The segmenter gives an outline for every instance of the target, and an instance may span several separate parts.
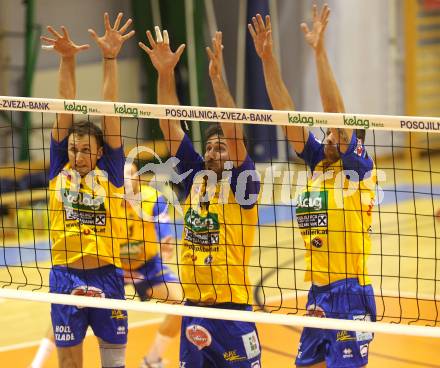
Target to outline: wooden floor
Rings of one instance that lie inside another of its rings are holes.
[[[378,311],[380,319],[402,323],[411,321],[440,326],[440,304],[433,299],[440,300],[440,224],[433,215],[440,206],[440,174],[428,172],[431,167],[440,167],[440,158],[433,158],[428,164],[425,159],[415,162],[402,161],[391,163],[383,162],[377,164],[385,169],[386,179],[382,184],[385,200],[376,210],[374,217],[372,254],[369,261],[369,267],[376,293],[384,296],[377,299]],[[292,242],[292,228],[297,226],[293,220],[277,221],[276,227],[269,223],[259,227],[254,253],[251,262],[251,279],[258,280],[259,294],[268,305],[288,309],[305,306],[303,294],[309,286],[303,282],[304,268],[304,256],[303,243],[296,228]],[[2,300],[0,304],[0,367],[26,367],[31,361],[39,339],[44,335],[49,323],[49,306],[42,303]],[[440,367],[440,339],[376,334],[370,350],[370,367],[385,368]],[[263,351],[263,368],[293,367],[297,349],[300,331],[286,327],[270,325],[258,325]],[[130,329],[127,357],[127,367],[137,367],[141,358],[154,338],[160,316],[129,312]],[[0,268],[0,286],[4,286],[11,280],[31,288],[30,284],[39,285],[43,282],[47,284],[48,264],[43,262],[26,268]],[[93,336],[88,336],[84,345],[85,367],[98,367],[98,358],[97,342]],[[178,367],[178,338],[166,355],[170,367]],[[53,354],[45,367],[56,367],[56,354]],[[396,186],[401,189],[399,193],[386,190]],[[407,190],[422,193],[417,195],[408,195]],[[430,196],[424,194],[428,190],[436,193]],[[299,296],[292,298],[299,289]],[[419,171],[407,170],[416,167]]]

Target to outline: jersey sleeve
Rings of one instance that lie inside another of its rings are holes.
[[[309,132],[309,136],[307,141],[302,152],[301,153],[297,153],[300,158],[304,160],[306,164],[310,167],[311,171],[313,172],[317,164],[324,159],[324,145],[315,137],[313,133]]]
[[[176,156],[180,161],[177,166],[177,170],[179,171],[179,174],[184,174],[191,170],[191,172],[183,181],[184,188],[185,194],[185,198],[187,197],[190,191],[195,175],[204,168],[204,161],[202,157],[195,151],[192,143],[186,133],[183,139],[176,154]]]
[[[341,158],[343,165],[343,169],[346,170],[355,171],[358,175],[358,180],[364,180],[373,168],[373,160],[369,156],[364,145],[361,139],[356,138],[356,133],[354,130],[353,133],[350,144],[346,152],[341,154]]]
[[[100,169],[107,172],[109,181],[116,187],[119,188],[124,185],[124,159],[125,161],[124,151],[122,146],[115,149],[111,148],[108,144],[104,142],[103,151],[103,155],[97,164]]]
[[[59,142],[57,142],[51,135],[50,148],[50,155],[49,176],[49,180],[53,179],[61,172],[64,167],[68,162],[68,137]]]
[[[157,220],[155,223],[155,229],[158,241],[160,241],[168,236],[174,236],[172,226],[170,222],[170,218],[168,212],[168,208],[166,200],[163,196],[159,196],[153,209],[153,216],[157,218]]]
[[[255,168],[255,164],[248,154],[243,162],[239,167],[233,167],[231,171],[232,171],[231,181],[230,185],[235,197],[243,198],[247,204],[239,203],[242,202],[238,199],[237,201],[243,208],[248,209],[252,208],[256,204],[258,196],[260,189],[260,183],[259,176]],[[242,189],[239,187],[244,185],[244,194],[241,193]],[[246,182],[242,183],[241,178],[246,179]],[[256,200],[250,200],[252,196]],[[244,174],[240,176],[243,172]]]

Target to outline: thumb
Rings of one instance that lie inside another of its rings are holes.
[[[176,52],[176,56],[180,59],[181,56],[186,46],[187,45],[184,44],[180,45]]]
[[[97,42],[98,42],[98,36],[94,30],[92,29],[88,29],[88,31],[92,38]]]
[[[301,26],[301,30],[302,30],[304,34],[306,34],[310,32],[308,27],[306,23],[302,23]]]

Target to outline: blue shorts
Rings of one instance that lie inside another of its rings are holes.
[[[126,344],[128,328],[126,311],[118,310],[91,308],[85,308],[66,305],[51,304],[51,316],[56,346],[61,347],[68,347],[80,344],[84,338],[89,325],[91,326],[96,336],[111,344]],[[122,270],[110,265],[98,269],[86,270],[69,269],[63,266],[54,266],[50,273],[49,285],[51,293],[86,295],[84,294],[108,298],[125,300]]]
[[[369,344],[373,338],[373,334],[368,332],[357,332],[341,330],[333,330],[310,328],[305,327],[302,333],[296,361],[296,366],[306,366],[325,361],[328,368],[359,367],[368,364],[368,352]],[[373,289],[371,285],[361,286],[356,278],[340,280],[324,287],[312,286],[308,294],[307,311],[308,315],[319,317],[325,317],[352,320],[367,320],[376,321],[376,307]]]
[[[185,316],[182,320],[181,336],[180,343],[180,366],[191,368],[195,368],[212,367],[216,368],[225,367],[233,367],[260,368],[261,350],[257,331],[254,323],[190,317]],[[229,303],[216,305],[215,308],[242,310],[252,310],[251,306]],[[194,305],[187,301],[186,305]]]
[[[171,270],[167,265],[163,263],[159,255],[156,255],[139,268],[129,271],[125,271],[126,277],[125,284],[132,284],[134,287],[141,300],[144,301],[148,299],[147,291],[157,285],[165,283],[179,283],[179,279]],[[127,274],[129,277],[129,281],[127,281]]]

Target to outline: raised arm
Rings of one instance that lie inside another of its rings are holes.
[[[75,99],[76,95],[75,61],[75,57],[78,52],[88,49],[90,45],[77,45],[71,40],[67,29],[63,26],[61,27],[63,35],[59,33],[50,26],[46,28],[55,38],[49,38],[42,35],[41,40],[48,44],[46,49],[56,51],[60,56],[60,62],[58,88],[58,94],[60,98],[67,99]],[[55,141],[60,142],[67,137],[69,128],[70,128],[73,122],[73,114],[59,114],[53,125],[52,132],[52,136]]]
[[[166,30],[163,31],[163,37],[159,27],[155,27],[156,37],[156,42],[150,31],[146,32],[150,47],[139,41],[139,46],[148,54],[154,66],[158,73],[158,103],[166,105],[179,105],[176,89],[174,70],[185,48],[184,44],[180,45],[176,52],[172,52],[169,45],[169,36]],[[179,120],[170,120],[160,119],[160,126],[168,147],[171,156],[175,156],[182,141],[185,135]]]
[[[102,53],[104,67],[103,90],[103,96],[104,100],[114,102],[118,100],[118,87],[117,64],[117,58],[124,42],[133,36],[135,32],[131,31],[125,34],[125,33],[132,22],[129,18],[126,23],[119,29],[123,13],[119,13],[113,27],[111,27],[108,13],[104,13],[105,35],[100,38],[93,29],[89,29],[89,32],[100,48]],[[122,146],[121,128],[120,117],[103,116],[102,124],[102,128],[104,135],[104,140],[111,148],[115,149]]]
[[[248,28],[254,42],[256,51],[263,64],[264,76],[267,90],[272,107],[277,110],[295,110],[295,106],[293,100],[290,95],[282,78],[280,69],[277,61],[274,55],[273,50],[272,32],[270,16],[266,16],[266,21],[264,21],[261,15],[257,14],[252,20],[253,24],[248,24]],[[283,127],[288,140],[296,152],[301,153],[308,138],[308,128],[293,126],[291,127]]]
[[[215,36],[212,40],[212,49],[209,47],[206,48],[207,53],[210,60],[209,67],[209,72],[216,100],[217,106],[219,107],[234,108],[236,105],[228,87],[225,82],[222,74],[223,62],[223,56],[222,52],[223,48],[222,41],[222,32],[216,32]],[[243,129],[241,124],[225,123],[221,123],[221,127],[228,146],[229,155],[235,167],[240,166],[246,158],[247,152],[243,138]]]
[[[307,43],[313,48],[316,62],[319,87],[323,108],[325,112],[341,113],[345,112],[345,108],[342,96],[334,76],[332,68],[328,59],[327,52],[325,46],[325,33],[329,19],[330,14],[330,10],[327,4],[325,4],[320,14],[319,13],[316,5],[313,5],[313,26],[310,31],[306,23],[302,23],[301,27],[304,33]],[[352,137],[353,131],[350,129],[339,129],[331,128],[340,150],[343,154],[347,150]]]

